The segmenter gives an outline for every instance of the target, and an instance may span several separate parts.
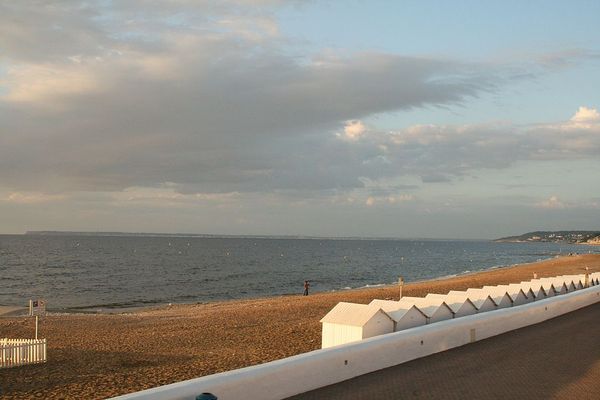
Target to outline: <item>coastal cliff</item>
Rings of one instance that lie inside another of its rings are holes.
[[[527,233],[517,236],[513,236],[496,239],[495,242],[549,242],[575,244],[596,244],[600,245],[600,231],[536,231]]]

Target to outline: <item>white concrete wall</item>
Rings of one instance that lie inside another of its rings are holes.
[[[329,323],[322,323],[322,348],[336,346],[340,344],[363,340],[362,327]]]
[[[277,400],[345,380],[469,343],[474,335],[475,340],[480,340],[550,319],[600,301],[600,285],[568,294],[542,300],[519,307],[513,307],[446,321],[371,338],[358,342],[316,351],[260,365],[190,380],[117,397],[121,400],[189,400],[203,392],[211,392],[221,400],[248,399]]]

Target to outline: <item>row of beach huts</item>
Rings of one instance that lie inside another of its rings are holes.
[[[600,284],[600,272],[587,274],[567,275],[536,279],[514,284],[490,286],[462,291],[451,291],[447,294],[429,294],[424,297],[402,297],[399,301],[374,299],[370,304],[360,304],[340,302],[322,319],[322,348],[330,347],[437,322],[524,304],[567,293],[587,287]]]

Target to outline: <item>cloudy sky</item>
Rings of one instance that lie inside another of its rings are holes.
[[[71,1],[0,0],[0,233],[21,233],[28,230],[59,230],[455,238],[489,238],[541,229],[600,229],[600,1],[549,2],[545,1],[279,1],[275,0]]]

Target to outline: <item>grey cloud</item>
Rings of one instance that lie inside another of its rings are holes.
[[[132,35],[124,18],[120,30],[117,21],[132,12],[124,2],[112,13],[99,6],[75,7],[69,2],[41,6],[31,13],[17,5],[6,5],[0,22],[10,21],[0,45],[4,59],[45,66],[68,83],[73,68],[93,83],[91,89],[72,92],[50,91],[30,101],[0,100],[0,117],[3,122],[0,138],[0,179],[8,188],[53,191],[76,190],[119,190],[131,186],[155,186],[172,181],[184,192],[348,189],[363,186],[360,177],[394,176],[374,147],[358,149],[341,143],[331,134],[346,120],[373,114],[428,105],[452,105],[493,87],[493,75],[477,66],[449,61],[374,53],[345,55],[321,54],[299,59],[285,52],[277,38],[257,42],[201,24],[200,16],[193,27],[179,22],[174,28],[145,9],[150,20],[135,29],[159,26],[158,32],[147,32],[153,43],[148,44],[138,35]],[[24,82],[7,80],[5,94]],[[117,30],[108,34],[106,24]],[[163,3],[151,3],[155,7],[165,7]],[[81,56],[76,62],[68,57]]]
[[[233,7],[231,3],[185,2],[148,2],[141,17],[132,2],[96,3],[87,6],[58,2],[27,8],[20,2],[3,3],[0,18],[0,51],[6,66],[18,69],[21,63],[43,66],[68,82],[74,69],[94,83],[90,89],[72,92],[50,91],[30,101],[15,101],[6,96],[20,82],[8,80],[0,94],[0,183],[15,190],[73,191],[111,191],[133,186],[158,187],[169,181],[182,193],[242,191],[332,191],[366,187],[363,177],[375,181],[410,174],[421,176],[423,181],[460,175],[475,168],[502,168],[521,158],[575,156],[583,151],[574,148],[571,155],[562,153],[558,140],[547,142],[542,131],[530,131],[525,139],[512,133],[511,126],[437,127],[421,128],[419,140],[398,141],[403,135],[373,132],[354,144],[334,136],[346,120],[415,107],[456,105],[503,82],[493,67],[439,59],[368,53],[344,55],[327,53],[298,57],[278,39],[266,35],[257,41],[231,30],[221,30],[206,15],[227,16],[232,10],[248,18],[262,17],[259,12]]]
[[[451,178],[446,175],[433,173],[435,174],[421,175],[421,179],[423,183],[439,183],[450,182]]]
[[[361,141],[353,144],[358,149],[364,148],[363,157],[371,157],[370,152],[383,146],[387,168],[376,171],[382,176],[388,174],[421,176],[422,181],[426,183],[450,181],[456,177],[466,175],[475,170],[489,168],[498,169],[508,167],[518,161],[539,160],[556,160],[597,159],[600,152],[600,120],[584,125],[572,121],[559,124],[544,124],[533,127],[501,123],[497,124],[483,124],[467,126],[416,126],[394,132],[367,132]]]

